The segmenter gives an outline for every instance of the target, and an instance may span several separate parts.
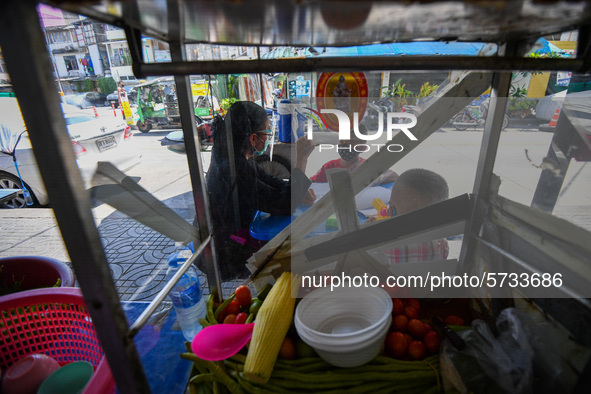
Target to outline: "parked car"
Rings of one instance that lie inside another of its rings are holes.
[[[121,118],[105,117],[96,118],[88,111],[84,111],[67,104],[62,104],[62,108],[76,157],[77,163],[81,173],[85,188],[91,188],[91,181],[96,169],[98,161],[109,162],[119,169],[124,171],[139,163],[141,158],[141,151],[133,145],[131,128]],[[15,151],[19,171],[25,186],[30,192],[36,205],[46,205],[49,201],[48,196],[39,172],[28,135],[25,131],[21,137],[16,147],[0,146],[0,188],[12,188],[21,189],[21,183],[13,161],[13,157],[4,153],[5,149],[10,152],[10,148]],[[25,129],[15,98],[0,98],[0,125],[11,125],[14,133],[20,134]],[[2,207],[18,208],[26,206],[23,194],[21,192],[17,197],[4,203]],[[4,146],[8,139],[4,138]],[[16,137],[11,139],[16,142]]]
[[[115,91],[107,95],[107,100],[109,104],[107,105],[111,106],[113,103],[116,109],[119,107],[119,102],[118,93],[116,89]],[[130,103],[134,101],[136,93],[133,86],[125,86],[124,88],[127,93]]]
[[[80,94],[65,96],[65,103],[72,105],[81,109],[91,108],[93,106],[97,107],[106,106],[111,106],[105,94],[97,92],[86,92]]]

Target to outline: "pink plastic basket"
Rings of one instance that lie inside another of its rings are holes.
[[[0,368],[5,370],[21,358],[32,353],[43,353],[52,357],[62,365],[75,361],[83,360],[91,363],[96,370],[84,393],[115,393],[115,383],[79,288],[46,288],[40,289],[24,291],[0,297]]]

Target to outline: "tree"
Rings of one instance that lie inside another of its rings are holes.
[[[115,91],[117,87],[115,80],[111,77],[102,77],[97,79],[97,85],[100,90],[100,92],[105,94],[109,94]]]
[[[86,92],[93,91],[94,89],[94,85],[91,79],[86,79],[83,81],[83,85],[82,92]]]

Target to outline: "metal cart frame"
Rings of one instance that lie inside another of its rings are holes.
[[[509,211],[520,217],[520,223],[527,223],[534,216],[528,212],[522,212],[508,200],[494,207],[487,197],[495,182],[493,169],[510,82],[512,70],[561,70],[588,72],[591,68],[591,11],[577,2],[571,3],[577,12],[569,13],[565,5],[549,2],[558,12],[552,15],[524,20],[522,26],[504,24],[503,13],[492,16],[479,32],[468,18],[469,12],[459,16],[459,32],[465,26],[465,36],[445,35],[434,30],[415,30],[405,35],[403,28],[391,27],[382,19],[372,26],[371,21],[365,26],[376,38],[363,38],[356,29],[350,35],[344,30],[332,36],[323,34],[335,30],[315,19],[310,23],[319,30],[308,34],[292,34],[294,30],[279,29],[277,39],[270,38],[264,19],[250,21],[227,3],[169,0],[157,26],[142,22],[142,12],[150,12],[151,2],[139,0],[119,2],[121,13],[113,13],[90,2],[60,1],[46,3],[124,28],[133,60],[133,67],[136,77],[174,75],[192,185],[201,244],[194,256],[185,265],[185,270],[201,253],[205,257],[210,287],[221,287],[211,243],[209,209],[203,174],[190,85],[189,74],[259,73],[357,70],[472,70],[471,84],[458,84],[449,95],[458,97],[479,95],[488,85],[487,77],[492,74],[492,96],[498,98],[491,103],[474,184],[472,208],[465,220],[461,262],[469,261],[482,245],[502,258],[517,264],[523,263],[525,257],[514,249],[506,250],[493,242],[495,234],[483,234],[483,224],[490,224],[484,213],[493,208],[504,218]],[[0,43],[37,159],[62,235],[119,390],[126,393],[151,392],[132,338],[156,307],[157,302],[132,327],[128,325],[109,271],[106,257],[92,216],[90,202],[83,185],[61,112],[50,61],[37,14],[35,0],[5,0],[0,15]],[[347,45],[429,38],[440,40],[479,40],[498,43],[499,51],[494,60],[482,57],[384,57],[345,58],[229,60],[189,62],[186,58],[184,44],[194,42],[206,42],[253,45]],[[522,57],[535,38],[545,34],[570,29],[579,30],[579,46],[576,59],[535,59]],[[205,6],[218,7],[235,25],[237,34],[213,40],[205,36],[187,37],[187,23]],[[141,34],[169,42],[172,59],[171,63],[144,63],[141,54]],[[590,338],[568,323],[581,318],[590,319],[587,300],[571,300],[572,314],[560,320],[584,345],[591,346]],[[255,10],[273,9],[278,12],[295,8],[295,3],[258,0],[253,2]],[[319,1],[299,4],[300,18],[319,16],[319,7],[337,2]],[[424,137],[435,131],[436,124],[456,108],[432,109],[436,122],[417,133]],[[392,6],[395,11],[406,12],[405,4],[378,1],[364,2],[347,2],[359,6],[369,4],[381,7]],[[353,179],[353,191],[359,191],[375,172],[366,167],[366,171]],[[591,384],[591,361],[579,380],[579,389],[588,391]],[[328,199],[313,210],[319,220],[328,215],[333,207]],[[426,2],[425,21],[436,18],[438,2]],[[579,239],[569,240],[586,251],[589,234],[583,234]],[[270,250],[282,242],[288,233],[280,233],[264,250]],[[523,1],[506,1],[501,9],[511,12],[511,6],[520,6]],[[542,301],[545,311],[552,315],[554,300]],[[395,163],[384,158],[377,161],[376,167],[384,168]],[[537,229],[551,230],[543,217]],[[155,301],[162,300],[172,286],[172,281]],[[458,3],[468,9],[473,6],[467,1]],[[526,0],[528,6],[541,8]],[[312,220],[302,231],[316,222]],[[550,257],[537,253],[545,259]]]

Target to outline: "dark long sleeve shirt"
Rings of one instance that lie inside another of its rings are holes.
[[[257,210],[279,215],[290,215],[307,191],[311,182],[300,169],[294,168],[288,181],[271,176],[252,160],[247,160],[243,157],[237,157],[236,162],[236,183],[233,188],[229,167],[226,163],[219,164],[213,161],[207,175],[207,181],[214,231],[231,234],[235,232],[235,223],[247,230]],[[235,219],[233,205],[234,201],[233,196],[234,187],[238,191],[239,215],[237,222]]]

